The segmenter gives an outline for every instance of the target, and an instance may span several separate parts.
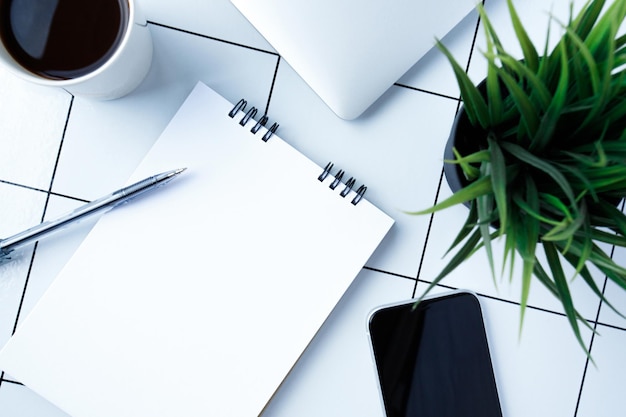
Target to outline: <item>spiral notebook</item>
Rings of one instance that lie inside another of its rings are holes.
[[[278,137],[275,124],[262,117],[256,123],[256,110],[242,101],[234,106],[202,83],[198,84],[128,182],[174,168],[188,167],[186,172],[162,189],[105,214],[1,352],[0,368],[74,417],[258,416],[394,221],[367,200],[365,187],[331,164],[321,168]]]

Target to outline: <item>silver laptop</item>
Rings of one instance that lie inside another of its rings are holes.
[[[344,119],[356,119],[426,53],[434,46],[435,38],[442,38],[475,7],[475,0],[253,0],[230,0],[302,78],[338,116]]]

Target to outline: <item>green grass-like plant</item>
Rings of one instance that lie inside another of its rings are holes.
[[[455,150],[455,160],[445,162],[459,165],[468,183],[450,197],[428,209],[412,214],[427,214],[458,204],[469,205],[469,216],[450,249],[456,252],[441,272],[432,282],[429,290],[477,250],[485,249],[495,279],[492,241],[504,238],[504,265],[510,267],[512,276],[515,257],[521,258],[521,329],[533,275],[561,302],[578,342],[587,351],[580,330],[580,323],[592,328],[575,309],[570,290],[570,279],[582,279],[601,300],[612,307],[593,278],[589,268],[593,265],[622,289],[626,289],[626,268],[615,263],[600,246],[604,244],[626,247],[626,217],[617,206],[626,193],[626,36],[619,36],[618,31],[626,15],[626,0],[617,0],[608,5],[602,0],[591,0],[575,15],[571,10],[568,22],[558,22],[563,31],[555,47],[548,48],[549,32],[541,55],[530,40],[511,1],[507,0],[510,17],[524,57],[514,57],[506,51],[481,4],[477,8],[486,34],[486,49],[482,53],[488,64],[483,92],[474,84],[446,47],[439,42],[438,46],[450,62],[460,88],[464,110],[476,134],[477,148],[475,152],[462,155]],[[575,276],[566,276],[563,264],[570,264]]]

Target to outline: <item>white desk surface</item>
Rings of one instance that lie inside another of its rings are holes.
[[[459,93],[448,64],[440,53],[433,49],[361,117],[348,123],[335,116],[227,0],[142,0],[155,45],[153,66],[145,82],[132,95],[110,102],[90,102],[62,91],[30,85],[0,70],[0,236],[6,236],[46,219],[50,219],[122,185],[199,79],[233,102],[243,97],[280,122],[279,135],[323,167],[329,159],[368,186],[367,198],[395,218],[396,223],[268,406],[263,416],[381,416],[379,397],[370,382],[373,369],[365,335],[365,318],[374,307],[420,294],[443,265],[442,256],[464,217],[464,208],[452,208],[433,217],[403,215],[403,211],[424,208],[451,191],[441,179],[442,153],[458,104]],[[508,417],[546,416],[557,417],[611,417],[623,414],[622,380],[625,369],[626,322],[604,306],[578,280],[572,284],[577,307],[600,334],[583,333],[597,364],[590,364],[576,342],[558,303],[537,283],[533,284],[522,335],[518,338],[520,282],[504,280],[495,288],[483,254],[479,253],[443,282],[449,287],[474,289],[481,296],[504,415]],[[28,255],[0,267],[0,346],[4,344],[88,232],[93,222],[85,222],[37,245]],[[0,415],[8,417],[57,417],[66,415],[4,373],[0,377]],[[479,82],[486,67],[479,54],[483,38],[474,12],[443,40],[462,62],[469,62],[470,75]],[[518,11],[537,44],[542,46],[549,10],[566,19],[569,0],[516,0]],[[517,50],[504,0],[485,0],[503,42]],[[618,306],[626,309],[626,294],[607,284],[606,295]],[[624,250],[613,255],[626,259]]]

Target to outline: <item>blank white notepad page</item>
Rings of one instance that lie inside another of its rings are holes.
[[[317,178],[323,170],[275,135],[265,142],[261,138],[265,132],[249,133],[254,121],[243,127],[238,124],[244,113],[228,118],[232,105],[205,85],[199,83],[130,180],[135,181],[156,173],[182,167],[189,169],[170,184],[104,216],[0,354],[0,368],[75,417],[253,416],[258,415],[356,275],[394,222],[365,199],[353,206],[354,190],[342,198],[343,183],[331,191],[332,174],[322,183]]]

